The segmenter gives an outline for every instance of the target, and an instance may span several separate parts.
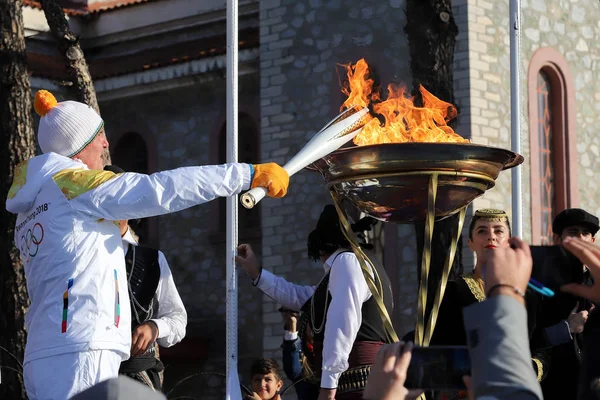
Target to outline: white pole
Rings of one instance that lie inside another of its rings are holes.
[[[238,231],[238,195],[226,198],[226,310],[226,369],[227,379],[226,388],[227,398],[231,398],[233,393],[239,393],[240,387],[230,387],[238,383],[237,376],[238,372],[237,365],[238,354],[237,350],[237,305],[237,273],[234,260],[237,251]],[[238,0],[227,0],[227,39],[226,98],[227,104],[226,108],[227,162],[234,163],[238,161]]]
[[[520,0],[510,0],[510,61],[511,83],[511,150],[517,153],[521,154],[521,116],[522,109],[521,86],[521,70],[520,66],[521,58],[521,43],[520,39],[521,31],[521,7]],[[521,238],[523,233],[522,222],[522,166],[520,165],[511,170],[512,184],[512,234]]]

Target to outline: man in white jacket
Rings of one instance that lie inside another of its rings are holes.
[[[230,196],[250,187],[267,186],[270,197],[282,197],[286,194],[289,177],[283,169],[275,164],[230,164],[215,166],[189,167],[147,175],[132,173],[117,174],[102,170],[102,154],[108,146],[100,116],[87,105],[72,101],[58,102],[49,92],[39,91],[33,106],[41,117],[38,132],[38,142],[44,154],[23,162],[16,167],[13,182],[6,203],[7,210],[16,214],[15,243],[23,261],[31,305],[26,315],[27,339],[24,363],[25,386],[30,399],[66,399],[106,379],[117,377],[121,361],[129,358],[131,343],[131,320],[122,241],[117,221],[154,216],[174,212],[224,196]]]

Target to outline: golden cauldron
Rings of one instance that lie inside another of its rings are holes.
[[[378,277],[371,278],[368,257],[363,253],[355,239],[340,204],[341,199],[346,199],[361,211],[382,221],[398,223],[425,222],[425,232],[418,299],[417,324],[415,331],[415,341],[417,345],[427,346],[432,335],[463,225],[467,206],[475,199],[494,186],[500,171],[517,166],[524,161],[523,156],[507,150],[467,143],[430,143],[413,142],[409,143],[382,144],[343,148],[313,163],[309,168],[320,172],[325,179],[334,199],[343,229],[359,260],[366,281],[379,307],[390,340],[398,340],[391,324],[391,320],[383,304]],[[431,243],[435,221],[459,212],[460,216],[452,241],[445,260],[442,275],[437,288],[431,313],[426,322],[427,296],[431,255]]]
[[[503,149],[465,143],[396,143],[344,148],[332,153],[314,163],[311,168],[319,171],[325,179],[329,188],[350,202],[361,211],[382,221],[398,223],[413,223],[425,221],[427,214],[431,175],[438,175],[435,205],[435,218],[440,219],[458,212],[495,185],[495,181],[501,170],[510,168],[523,163],[523,156]]]

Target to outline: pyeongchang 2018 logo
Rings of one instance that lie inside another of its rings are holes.
[[[21,255],[24,259],[25,262],[28,262],[38,254],[40,244],[41,244],[44,238],[44,231],[43,227],[40,223],[36,223],[32,228],[27,230],[21,237],[21,248],[20,246]]]

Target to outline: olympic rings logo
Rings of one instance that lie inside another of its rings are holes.
[[[37,255],[39,250],[39,246],[42,242],[44,237],[44,229],[40,223],[36,223],[32,229],[28,229],[26,233],[21,237],[22,244],[21,245],[21,254],[26,258],[25,261],[28,262]]]

